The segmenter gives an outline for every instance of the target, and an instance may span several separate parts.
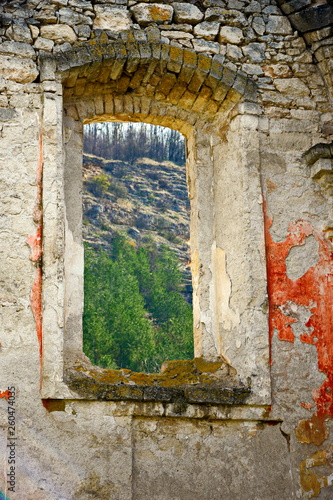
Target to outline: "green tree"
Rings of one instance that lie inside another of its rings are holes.
[[[84,325],[84,351],[93,363],[103,367],[116,368],[127,368],[138,371],[158,371],[162,361],[174,359],[188,359],[193,357],[192,309],[181,294],[182,284],[182,275],[175,255],[166,247],[158,248],[150,243],[147,247],[134,248],[124,238],[116,237],[113,242],[110,255],[102,251],[97,251],[87,248],[85,254],[85,304],[83,321]]]

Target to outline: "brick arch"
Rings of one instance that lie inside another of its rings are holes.
[[[59,55],[53,60],[55,71],[64,86],[64,100],[88,98],[92,96],[103,96],[106,108],[111,95],[131,95],[133,99],[144,96],[163,104],[168,112],[168,107],[186,111],[210,122],[219,112],[228,110],[242,98],[253,100],[255,96],[255,84],[246,74],[239,70],[235,71],[219,61],[187,49],[156,42],[146,43],[136,41],[128,42],[115,41],[106,43],[88,43]]]

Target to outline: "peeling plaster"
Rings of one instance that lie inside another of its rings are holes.
[[[29,245],[31,249],[30,259],[37,266],[35,279],[33,284],[30,296],[30,302],[36,325],[36,330],[39,346],[40,363],[42,364],[42,266],[42,219],[42,184],[43,162],[43,148],[42,133],[40,133],[39,142],[39,159],[37,169],[37,178],[36,176],[37,191],[36,202],[34,212],[34,221],[37,225],[36,233],[30,236],[26,241]]]
[[[295,432],[297,440],[302,443],[312,443],[319,446],[328,438],[329,431],[325,424],[326,420],[333,418],[333,290],[333,246],[324,234],[314,228],[309,221],[301,220],[290,223],[288,229],[289,233],[284,240],[277,243],[273,241],[270,231],[272,220],[267,214],[267,206],[265,202],[265,227],[269,305],[269,321],[270,343],[276,333],[280,341],[293,342],[297,341],[312,345],[316,348],[318,360],[318,370],[327,376],[321,386],[312,388],[312,397],[314,404],[301,402],[300,405],[310,411],[316,407],[316,411],[309,420],[304,419],[299,422]],[[312,469],[316,466],[329,466],[328,454],[325,450],[319,450],[299,464],[301,486],[308,498],[317,497],[322,488],[333,484],[333,475],[327,476],[317,475]],[[317,255],[303,255],[304,262],[301,266],[306,272],[294,280],[289,277],[293,275],[291,269],[287,272],[287,259],[292,249],[305,245],[309,237],[315,238],[318,249]],[[301,329],[301,333],[296,337],[294,332]],[[332,448],[329,453],[332,456]]]
[[[329,466],[332,460],[333,449],[333,445],[331,445],[328,451],[322,449],[317,451],[300,463],[300,479],[302,488],[304,492],[308,493],[307,497],[308,499],[319,496],[320,492],[323,487],[327,487],[333,484],[333,473],[326,476],[316,473],[313,469],[316,467],[320,468],[318,472],[322,472],[324,466]]]
[[[8,390],[4,390],[6,391],[1,391],[0,394],[0,398],[4,398],[8,400],[11,396],[11,392]]]
[[[288,228],[289,233],[284,241],[275,244],[269,231],[273,220],[266,215],[265,222],[268,277],[269,306],[270,312],[269,316],[270,338],[277,332],[279,340],[293,342],[295,338],[292,328],[292,324],[298,321],[296,315],[291,313],[289,303],[293,303],[297,306],[306,307],[310,313],[309,318],[305,325],[306,329],[300,336],[301,342],[315,345],[318,355],[318,369],[326,375],[326,380],[318,389],[314,388],[312,396],[317,408],[317,415],[333,416],[333,339],[331,333],[333,329],[333,248],[331,243],[307,221],[301,220],[290,224]],[[309,268],[305,274],[296,280],[291,280],[287,274],[286,260],[291,248],[304,244],[306,238],[311,235],[315,236],[318,243],[318,260],[317,264]]]

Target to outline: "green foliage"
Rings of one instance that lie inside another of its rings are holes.
[[[175,255],[166,247],[157,248],[152,244],[137,249],[131,245],[122,237],[117,237],[113,242],[110,256],[100,250],[96,252],[88,247],[85,253],[85,304],[83,321],[84,325],[84,351],[94,364],[108,368],[128,368],[132,370],[149,372],[158,371],[163,361],[174,359],[188,359],[193,357],[192,309],[181,294],[182,276]]]
[[[88,184],[88,188],[94,195],[99,196],[105,195],[108,191],[110,187],[111,183],[109,176],[104,174],[101,174],[96,176],[87,183]]]
[[[86,182],[87,187],[91,193],[96,196],[100,197],[107,194],[107,193],[111,193],[118,198],[124,198],[128,193],[126,186],[122,182],[112,178],[112,176],[105,174],[101,174],[95,176],[90,180]]]

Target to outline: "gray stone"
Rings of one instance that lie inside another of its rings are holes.
[[[255,42],[247,45],[242,48],[244,55],[248,57],[254,62],[260,63],[261,62],[265,59],[265,44],[263,43],[259,43]]]
[[[324,4],[320,5],[317,5],[311,8],[290,15],[290,20],[296,27],[299,31],[303,32],[312,31],[323,28],[329,26],[333,25],[333,6],[329,4]]]
[[[93,9],[92,4],[90,1],[84,0],[69,0],[68,5],[71,7],[75,7],[83,9],[87,9],[91,10]]]
[[[15,110],[15,109],[4,108],[0,107],[0,121],[3,122],[10,121],[14,120],[17,114],[17,113]]]
[[[236,46],[238,45],[227,44],[227,49],[226,56],[230,59],[238,61],[242,59],[243,59],[243,53],[240,47]]]
[[[11,54],[19,56],[25,58],[34,58],[36,54],[34,49],[32,48],[30,44],[18,42],[10,41],[6,41],[1,44],[0,45],[0,53],[7,54]]]
[[[206,39],[207,40],[214,40],[216,37],[219,31],[220,24],[217,22],[204,22],[197,24],[194,29],[194,33],[197,37]]]
[[[54,46],[54,41],[46,38],[40,37],[38,37],[35,42],[34,45],[35,48],[39,50],[45,50],[43,51],[51,52]]]
[[[219,44],[215,42],[211,42],[203,39],[194,39],[192,43],[193,43],[193,48],[198,52],[203,52],[208,53],[219,54],[220,48]]]
[[[92,24],[92,19],[89,17],[76,12],[69,8],[63,8],[59,10],[59,19],[61,23],[67,24],[71,26],[84,23],[87,24]]]
[[[17,42],[21,42],[30,43],[32,42],[32,37],[31,32],[28,26],[24,23],[22,23],[14,22],[8,29],[6,33],[9,38]]]
[[[286,35],[291,34],[293,31],[287,18],[282,16],[270,16],[268,22],[266,26],[266,32],[269,33],[275,34]]]
[[[75,27],[75,31],[78,37],[87,39],[89,38],[91,33],[91,29],[89,26],[85,25],[80,25]]]
[[[255,16],[253,19],[252,23],[252,27],[255,32],[259,35],[261,36],[264,35],[265,31],[265,23],[262,17],[260,16]]]
[[[204,15],[196,6],[191,4],[185,3],[177,2],[173,3],[174,11],[174,17],[176,22],[181,23],[197,24],[199,22],[203,19]]]
[[[169,5],[159,4],[152,3],[150,4],[139,3],[130,9],[133,14],[136,21],[138,23],[141,25],[146,26],[151,23],[164,24],[170,23],[172,19],[173,15],[173,7]]]
[[[252,0],[250,4],[245,8],[245,12],[248,13],[260,13],[262,8],[259,2],[255,0]]]

